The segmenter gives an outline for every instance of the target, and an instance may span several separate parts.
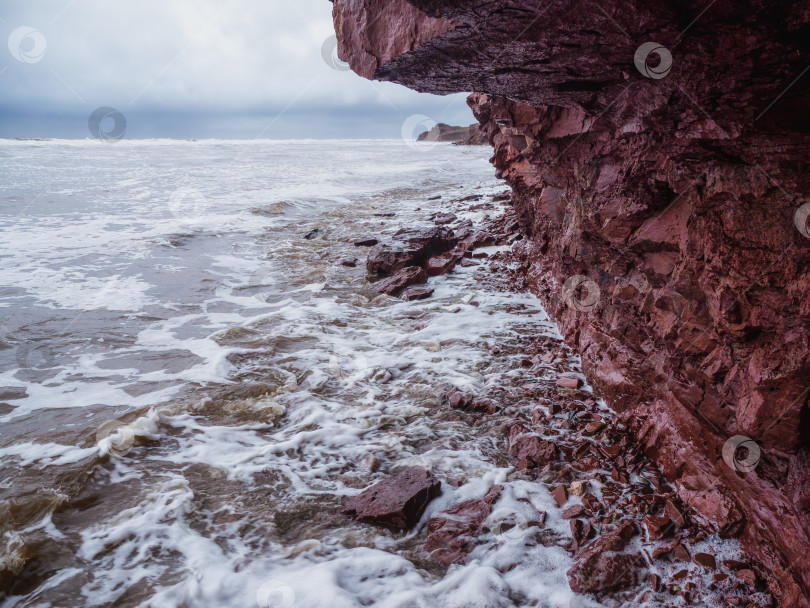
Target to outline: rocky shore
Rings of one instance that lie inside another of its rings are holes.
[[[584,387],[571,351],[560,339],[525,333],[518,344],[491,347],[497,365],[501,365],[500,382],[482,394],[471,394],[453,386],[443,388],[442,416],[487,428],[492,441],[502,442],[507,461],[514,469],[508,480],[523,479],[544,485],[550,493],[558,515],[568,522],[570,533],[562,536],[546,528],[547,512],[535,510],[533,518],[497,509],[503,486],[495,485],[481,498],[461,502],[433,516],[427,523],[422,550],[443,566],[466,563],[471,552],[493,535],[565,548],[575,560],[567,575],[572,591],[591,595],[608,607],[623,602],[663,605],[678,600],[684,605],[773,606],[759,563],[729,558],[724,539],[691,506],[680,499],[655,462],[640,449],[627,422]],[[433,215],[434,228],[400,228],[387,243],[370,236],[354,243],[359,247],[370,247],[365,265],[378,292],[407,300],[429,298],[433,291],[422,286],[429,277],[451,272],[455,265],[477,265],[477,281],[495,290],[525,291],[530,279],[524,236],[508,193],[503,193],[486,202],[479,194],[446,202],[447,211]],[[348,501],[342,511],[356,520],[402,532],[416,526],[430,502],[440,495],[440,481],[426,470],[411,469],[387,477]],[[505,213],[486,216],[480,226],[458,218],[462,210],[490,209],[506,200]],[[495,254],[479,250],[499,246]]]
[[[632,456],[654,463],[672,489],[670,494],[633,494],[646,510],[644,520],[616,526],[611,535],[587,540],[604,501],[571,520],[589,570],[606,555],[620,555],[640,524],[648,536],[659,536],[682,505],[701,533],[739,539],[751,554],[751,565],[716,572],[751,589],[764,583],[780,606],[810,606],[810,431],[808,407],[810,377],[810,234],[807,223],[809,133],[804,116],[810,93],[805,56],[810,4],[730,3],[590,3],[420,0],[335,0],[334,16],[341,56],[359,74],[438,94],[474,90],[469,102],[495,150],[493,165],[512,188],[515,219],[524,238],[514,254],[525,271],[527,284],[557,321],[567,343],[581,354],[586,377],[618,415],[592,458],[628,458],[601,453],[602,447],[617,445],[609,430],[620,431]],[[524,447],[517,430],[515,455],[528,466],[532,452],[542,462],[563,450],[556,443]],[[668,541],[675,560],[696,558],[678,535]],[[395,283],[409,289],[429,271],[420,264]],[[635,569],[641,565],[632,554],[626,561]],[[625,483],[619,466],[613,483]],[[586,589],[573,577],[572,589]]]

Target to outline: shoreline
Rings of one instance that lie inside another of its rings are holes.
[[[448,419],[486,428],[494,414],[501,423],[487,429],[508,455],[499,465],[514,467],[504,481],[526,481],[542,486],[556,503],[551,511],[536,511],[533,517],[512,512],[505,515],[495,536],[510,534],[509,542],[535,536],[548,546],[563,546],[574,560],[566,575],[574,592],[594,595],[598,601],[682,601],[686,604],[769,606],[773,600],[736,543],[720,539],[689,505],[681,502],[661,471],[642,451],[620,414],[610,410],[585,382],[579,358],[560,336],[544,336],[529,324],[517,344],[496,343],[491,349],[494,359],[491,365],[501,370],[502,384],[475,395],[453,386],[443,388],[443,413]],[[488,525],[504,486],[495,483],[483,497],[459,503],[433,516],[426,525],[425,551],[445,566],[466,563],[472,551],[494,532]],[[487,288],[530,294],[524,236],[503,227],[517,227],[515,212],[510,206],[485,228],[496,243],[516,245],[483,258],[476,280]],[[550,516],[561,516],[570,526],[568,539],[547,529],[546,521]],[[455,200],[443,213],[462,215],[461,200]],[[444,226],[458,230],[462,222],[443,222]]]

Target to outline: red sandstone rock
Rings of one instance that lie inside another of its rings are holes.
[[[672,552],[674,558],[679,561],[686,562],[691,562],[691,557],[688,551],[682,544],[677,544],[674,548]]]
[[[456,409],[466,409],[472,404],[473,398],[456,387],[454,387],[448,391],[445,396],[451,408]]]
[[[509,450],[510,458],[517,463],[518,468],[522,470],[531,469],[538,467],[542,468],[550,462],[556,459],[556,446],[551,442],[542,440],[521,424],[516,424],[510,428],[510,446]]]
[[[561,508],[565,505],[568,500],[568,495],[566,487],[564,485],[560,485],[551,492],[552,497],[555,501],[557,505]]]
[[[696,553],[693,557],[693,561],[697,564],[702,566],[707,569],[712,570],[716,570],[716,560],[714,556],[710,554],[706,553]]]
[[[427,260],[424,266],[426,272],[428,276],[436,276],[444,274],[453,268],[456,262],[456,258],[450,254],[443,254],[445,255],[433,257]]]
[[[567,376],[560,376],[557,380],[557,386],[562,387],[560,388],[577,389],[583,385],[581,379],[575,377]]]
[[[629,541],[637,532],[632,524],[625,522],[613,531],[607,532],[594,541],[577,556],[574,564],[567,572],[571,589],[577,593],[592,593],[624,588],[637,584],[646,564],[640,553],[624,553]]]
[[[421,300],[426,299],[432,296],[434,292],[434,289],[423,287],[409,287],[401,294],[401,298],[407,301]]]
[[[476,539],[482,532],[482,525],[492,512],[492,507],[500,497],[503,487],[497,485],[492,487],[483,498],[462,502],[439,514],[430,520],[427,527],[428,531],[424,547],[427,552],[435,559],[448,566],[454,563],[462,563],[475,545]]]
[[[425,272],[419,267],[411,266],[397,271],[394,275],[373,284],[376,291],[390,295],[396,295],[406,288],[412,285],[421,284],[426,282],[428,278]]]
[[[370,251],[367,260],[367,268],[370,273],[383,274],[392,274],[408,266],[420,266],[429,258],[443,253],[451,249],[456,245],[457,241],[452,232],[445,228],[436,227],[424,229],[401,229],[394,234],[394,239],[392,243],[375,245]]]
[[[342,510],[344,514],[351,515],[354,519],[377,524],[393,529],[404,530],[410,528],[418,522],[429,502],[441,494],[441,484],[429,472],[421,470],[408,470],[388,478],[367,489],[347,502]]]
[[[669,519],[665,517],[648,516],[644,518],[644,523],[647,529],[649,538],[653,540],[660,540],[671,534],[674,528]]]
[[[667,515],[672,522],[679,527],[683,527],[685,525],[685,521],[683,513],[681,511],[675,504],[672,500],[667,500],[665,504],[665,511]]]
[[[577,4],[554,0],[542,5],[542,19],[532,20],[537,4],[504,0],[334,0],[334,14],[340,54],[359,74],[441,94],[476,90],[469,102],[494,148],[493,165],[514,190],[512,204],[528,237],[524,250],[531,286],[566,337],[581,353],[588,380],[613,407],[625,411],[634,436],[675,485],[680,499],[723,536],[736,536],[762,564],[768,584],[783,605],[810,607],[810,502],[807,377],[810,370],[810,250],[806,236],[794,224],[794,215],[807,196],[809,131],[805,111],[810,93],[801,36],[810,26],[809,2],[773,4],[752,0],[706,6],[660,0]],[[753,438],[767,457],[743,475],[722,459],[722,446],[735,434]],[[563,283],[576,273],[598,278],[599,298],[591,310],[577,310],[562,297]],[[672,51],[672,71],[654,79],[645,60],[633,62],[640,43],[653,40]]]

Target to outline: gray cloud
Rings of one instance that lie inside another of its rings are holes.
[[[134,3],[101,0],[9,0],[0,9],[0,37],[11,44],[0,49],[0,136],[45,137],[87,137],[87,117],[98,106],[113,106],[127,116],[129,137],[398,137],[400,123],[415,112],[441,121],[467,124],[474,120],[461,95],[442,97],[419,94],[390,83],[371,83],[350,72],[330,68],[320,54],[324,41],[332,35],[331,4],[325,0],[144,0]],[[20,39],[21,27],[30,27],[41,33]],[[40,41],[47,43],[40,58]]]

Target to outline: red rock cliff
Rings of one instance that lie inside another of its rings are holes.
[[[810,183],[810,2],[610,0],[606,2],[549,0],[334,0],[334,15],[341,56],[361,75],[435,93],[475,91],[469,102],[495,149],[493,164],[514,190],[514,200],[529,238],[525,243],[532,287],[582,356],[589,379],[614,408],[622,412],[647,452],[657,460],[680,494],[723,537],[739,537],[783,606],[810,606],[810,236],[808,190]]]

